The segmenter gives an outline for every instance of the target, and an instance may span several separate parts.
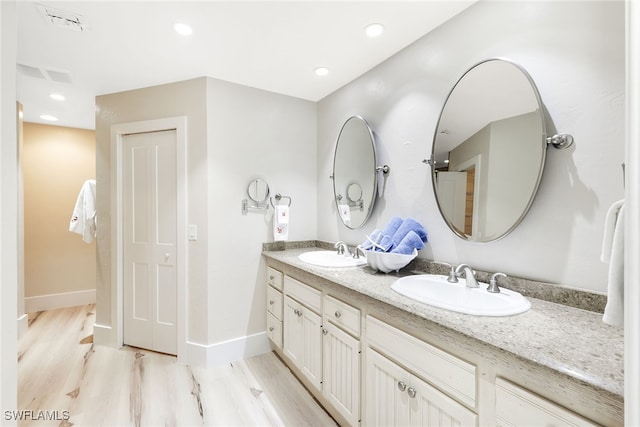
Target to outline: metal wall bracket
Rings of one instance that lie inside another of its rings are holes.
[[[557,149],[565,149],[569,147],[573,144],[574,140],[572,135],[568,134],[560,133],[562,134],[557,134],[550,137],[547,137],[546,142],[547,142],[547,146],[551,145]]]
[[[427,165],[432,166],[434,165],[434,162],[432,158],[430,157],[423,159],[422,162],[423,163]]]
[[[378,166],[375,168],[376,172],[378,172],[382,171],[384,175],[385,174],[388,174],[390,170],[390,168],[388,165],[384,165],[382,166]]]

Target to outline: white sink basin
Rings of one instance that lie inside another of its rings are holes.
[[[355,260],[352,256],[338,255],[336,251],[310,251],[301,254],[298,256],[300,260],[310,264],[322,267],[352,267],[366,264],[367,262],[365,257],[361,257]]]
[[[437,307],[466,314],[482,316],[507,316],[522,313],[530,309],[531,303],[523,296],[516,292],[502,288],[500,293],[491,293],[486,290],[488,284],[480,282],[480,288],[467,288],[465,278],[460,278],[458,283],[449,283],[446,276],[426,274],[405,277],[398,280],[391,286],[394,291],[411,299]]]

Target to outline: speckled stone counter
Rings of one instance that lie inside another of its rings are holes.
[[[376,272],[367,266],[348,268],[325,268],[312,266],[299,260],[297,255],[315,248],[307,247],[263,252],[264,256],[327,280],[351,290],[445,327],[532,363],[540,365],[572,378],[600,392],[622,399],[624,392],[624,347],[623,330],[603,323],[601,314],[528,297],[533,307],[523,314],[505,317],[483,317],[466,315],[441,309],[417,302],[394,292],[390,286],[400,277],[419,272],[404,271],[394,274],[385,274]]]

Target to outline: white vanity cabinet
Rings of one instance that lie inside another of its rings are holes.
[[[367,331],[368,347],[366,351],[366,364],[364,386],[366,393],[364,425],[369,426],[476,426],[478,422],[478,415],[460,402],[464,402],[475,408],[476,379],[474,366],[386,324],[372,317],[367,317]]]
[[[323,395],[348,422],[353,426],[357,425],[360,420],[360,371],[361,365],[360,324],[361,320],[360,310],[352,306],[327,295],[323,300]]]
[[[560,406],[502,378],[496,378],[496,426],[500,427],[523,426],[530,426],[534,421],[536,425],[552,427],[579,426],[584,427],[597,425]]]
[[[322,333],[320,312],[321,308],[321,292],[290,277],[284,276],[284,296],[283,352],[308,380],[313,386],[320,390],[322,386]]]
[[[283,296],[282,292],[283,286],[283,273],[271,267],[267,267],[267,335],[277,348],[282,348],[283,316]]]

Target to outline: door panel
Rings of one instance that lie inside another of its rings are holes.
[[[177,280],[175,259],[177,227],[176,136],[176,130],[127,135],[123,137],[123,215],[124,233],[123,237],[124,303],[124,344],[172,354],[177,354],[176,304]]]

